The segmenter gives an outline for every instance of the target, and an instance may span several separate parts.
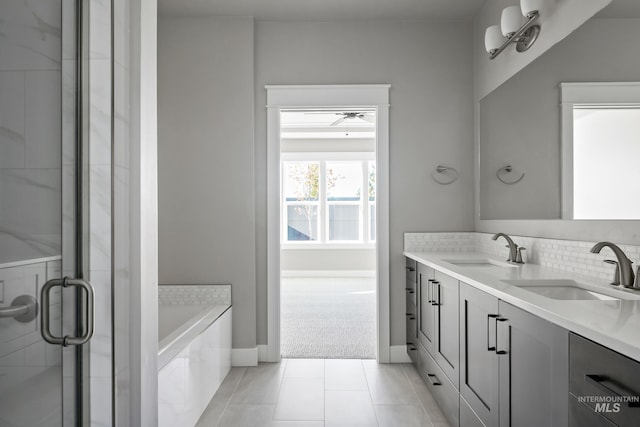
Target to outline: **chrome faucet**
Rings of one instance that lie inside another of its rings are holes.
[[[509,257],[507,261],[520,264],[523,264],[522,257],[518,255],[518,246],[507,234],[503,233],[497,233],[493,235],[492,240],[496,240],[500,237],[504,237],[508,244],[509,250]]]
[[[619,284],[628,288],[634,288],[634,279],[635,277],[632,266],[632,262],[618,246],[610,242],[599,242],[591,248],[590,252],[595,253],[599,253],[605,247],[609,247],[614,253],[617,259],[617,272],[616,277],[619,278]]]

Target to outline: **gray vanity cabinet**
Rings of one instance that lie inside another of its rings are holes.
[[[418,288],[418,296],[417,300],[418,306],[418,341],[430,354],[434,354],[435,338],[435,334],[436,330],[435,325],[435,308],[433,295],[434,291],[435,271],[431,268],[419,263],[417,267],[418,274],[417,278]]]
[[[461,364],[460,393],[479,419],[487,426],[566,426],[568,422],[568,332],[561,328],[511,305],[475,288],[461,282],[460,287],[461,314],[460,337]]]
[[[498,317],[498,299],[461,281],[459,289],[460,295],[460,394],[485,426],[497,426],[499,421],[499,386],[498,382],[499,360],[495,352],[496,330],[496,321]]]
[[[433,354],[434,358],[441,368],[456,387],[459,388],[459,289],[458,280],[440,272],[436,271],[433,284],[433,298],[435,321],[435,338]]]
[[[407,257],[405,271],[406,269],[405,292],[406,303],[405,305],[406,327],[406,334],[407,352],[409,356],[414,363],[417,363],[417,350],[418,346],[417,323],[417,283],[417,262]]]
[[[499,426],[568,426],[568,354],[569,336],[568,331],[540,318],[502,301],[499,301],[499,316],[496,320],[496,356],[499,361]]]

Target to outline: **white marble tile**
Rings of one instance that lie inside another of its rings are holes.
[[[25,101],[24,72],[14,72],[0,71],[0,168],[24,168],[25,150]]]
[[[61,168],[61,122],[62,116],[61,105],[61,93],[62,89],[61,72],[57,70],[47,71],[25,71],[25,168]]]
[[[285,371],[284,378],[308,378],[323,379],[325,374],[324,365],[325,361],[322,359],[289,359]]]
[[[62,86],[61,92],[62,96],[61,103],[61,151],[62,165],[75,165],[76,110],[76,61],[73,59],[64,59],[62,65],[62,70],[61,74]]]
[[[59,234],[61,218],[61,173],[59,169],[45,169],[41,170],[33,169],[2,169],[0,173],[0,182],[2,182],[2,193],[3,201],[1,209],[2,223],[5,232],[10,231],[17,235],[24,233],[34,237],[43,234]]]
[[[90,165],[89,169],[89,185],[90,189],[89,204],[90,238],[89,244],[90,260],[90,268],[93,270],[111,270],[111,167],[107,165]]]
[[[62,221],[61,254],[62,252],[62,271],[72,275],[75,270],[75,213],[75,208],[74,199],[70,193],[74,192],[75,178],[75,166],[70,164],[66,164],[62,166],[61,176],[62,174],[62,196],[63,200],[61,209]]]
[[[90,157],[89,161],[91,165],[110,165],[112,161],[111,156],[111,64],[109,59],[89,59],[89,72],[90,76],[89,89],[91,94],[90,98],[89,113],[90,118],[89,121]]]
[[[325,397],[326,401],[325,416],[325,427],[377,427],[378,425],[373,405],[368,391],[327,391]]]
[[[75,55],[76,49],[75,50],[76,41],[75,37],[76,33],[75,28],[75,4],[76,0],[62,0],[62,34],[61,32],[62,40],[61,46],[62,52],[62,59],[64,60],[75,59]]]
[[[101,377],[107,377],[111,376],[112,339],[111,322],[111,273],[108,271],[90,271],[89,279],[94,288],[95,297],[94,310],[95,319],[94,334],[90,342],[90,370],[92,376]]]
[[[112,420],[112,410],[111,387],[111,378],[96,378],[92,377],[90,380],[90,403],[91,407],[90,416],[90,425],[93,427],[110,427],[113,425]]]
[[[324,379],[294,378],[283,378],[274,414],[274,420],[297,420],[301,421],[310,420],[324,420]]]
[[[368,390],[368,387],[361,360],[343,360],[333,359],[325,361],[325,390]]]
[[[91,23],[89,30],[89,38],[90,42],[89,49],[89,57],[92,59],[96,58],[101,59],[110,58],[111,52],[111,0],[93,0],[89,2],[89,19]]]
[[[2,52],[2,61],[0,61],[0,70],[26,70],[59,69],[61,58],[61,0],[40,1],[18,0],[3,0],[0,4],[0,52]]]
[[[230,367],[231,341],[231,313],[225,313],[192,341],[175,357],[159,371],[158,386],[159,426],[195,425],[229,371]]]
[[[116,63],[114,67],[115,91],[114,96],[114,158],[113,160],[116,165],[128,168],[130,164],[129,153],[129,119],[130,115],[129,96],[130,85],[129,84],[129,75],[128,70],[123,65]]]

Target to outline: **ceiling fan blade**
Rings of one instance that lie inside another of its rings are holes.
[[[364,115],[359,117],[360,118],[363,120],[371,123],[375,123],[375,117],[368,115]]]
[[[343,118],[340,118],[334,122],[329,125],[331,126],[335,126],[341,123],[345,120],[345,117],[341,117]]]

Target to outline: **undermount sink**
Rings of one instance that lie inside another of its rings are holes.
[[[540,280],[506,280],[503,282],[551,299],[562,300],[591,300],[614,301],[624,299],[637,299],[636,296],[614,289],[607,289],[603,293],[601,287],[599,287],[565,279],[544,279]]]
[[[472,268],[502,267],[509,268],[517,268],[518,265],[486,258],[475,258],[473,259],[443,259],[442,261],[452,264],[459,267]]]

